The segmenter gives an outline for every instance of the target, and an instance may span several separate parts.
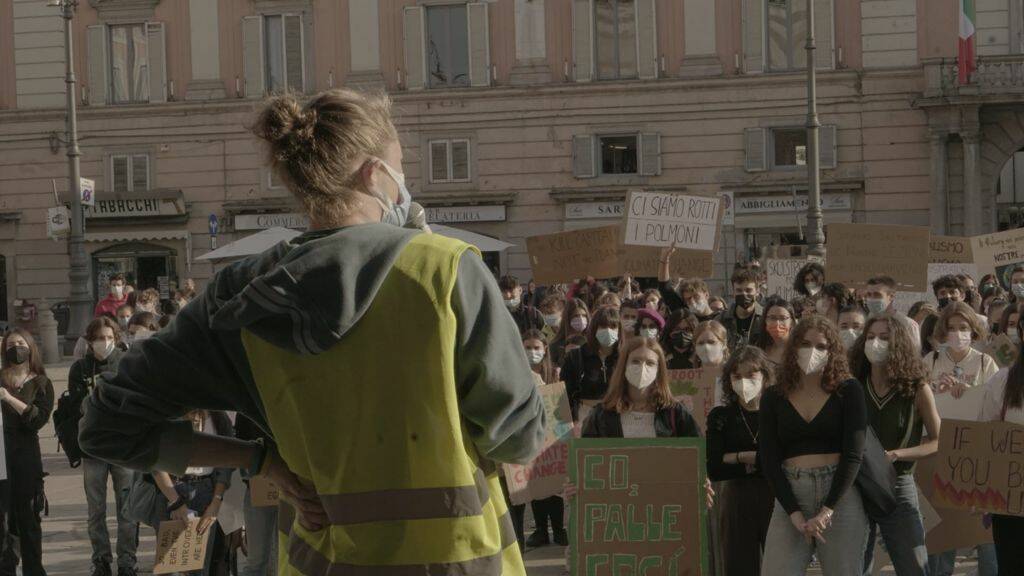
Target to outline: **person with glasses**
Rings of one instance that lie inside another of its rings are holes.
[[[765,305],[764,328],[754,345],[764,351],[769,362],[776,366],[781,365],[790,334],[796,322],[796,313],[790,304],[781,298],[771,298]]]

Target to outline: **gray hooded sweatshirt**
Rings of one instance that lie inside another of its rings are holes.
[[[159,470],[182,475],[188,464],[194,432],[189,422],[176,420],[196,408],[241,412],[272,436],[241,338],[243,328],[272,344],[302,354],[315,354],[344,343],[347,334],[363,317],[403,248],[419,232],[381,224],[369,224],[324,231],[312,231],[219,271],[201,297],[188,304],[165,330],[132,347],[122,360],[116,373],[104,374],[85,404],[85,415],[80,426],[80,445],[87,454],[114,464],[142,471]],[[483,457],[499,462],[527,463],[543,446],[545,415],[513,318],[508,312],[494,278],[475,251],[466,251],[460,260],[452,303],[457,321],[455,364],[459,408],[471,441]],[[400,360],[402,352],[381,341],[379,362]],[[344,374],[325,374],[323,378],[335,378],[339,386],[367,386],[373,383],[346,381]],[[395,402],[415,401],[413,396],[396,398]],[[392,321],[401,322],[400,310]]]

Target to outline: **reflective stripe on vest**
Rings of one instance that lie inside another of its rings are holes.
[[[248,331],[241,333],[250,366],[279,451],[293,472],[314,484],[328,513],[329,527],[317,532],[306,531],[282,505],[279,519],[282,535],[279,566],[280,575],[473,574],[517,575],[525,572],[507,517],[507,507],[496,475],[481,473],[479,457],[466,432],[459,410],[455,373],[457,324],[451,301],[460,259],[469,246],[445,237],[423,234],[415,236],[400,254],[363,317],[335,345],[320,353],[299,353],[277,348]]]

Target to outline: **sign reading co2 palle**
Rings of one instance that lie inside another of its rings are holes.
[[[722,202],[719,196],[702,196],[663,192],[631,191],[627,198],[624,243],[628,245],[640,246],[673,247],[684,249],[712,251],[718,249],[719,229],[722,216]]]
[[[614,576],[626,574],[707,576],[708,572],[707,542],[705,537],[706,511],[704,500],[704,440],[692,438],[661,438],[657,439],[573,439],[570,451],[570,480],[577,488],[570,517],[572,574],[576,576]]]

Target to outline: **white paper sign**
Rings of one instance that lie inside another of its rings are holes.
[[[95,206],[95,183],[93,180],[85,178],[80,178],[80,192],[81,204],[84,206]]]
[[[935,403],[939,415],[943,420],[950,419],[972,421],[978,421],[987,385],[987,384],[968,388],[959,399],[954,398],[949,392],[935,394]]]
[[[631,191],[627,200],[626,231],[624,241],[626,245],[665,247],[696,250],[714,251],[717,246],[718,228],[721,217],[721,197],[698,196],[661,192]]]
[[[52,239],[58,239],[67,236],[70,232],[70,212],[64,205],[47,209],[47,229],[48,237]]]

